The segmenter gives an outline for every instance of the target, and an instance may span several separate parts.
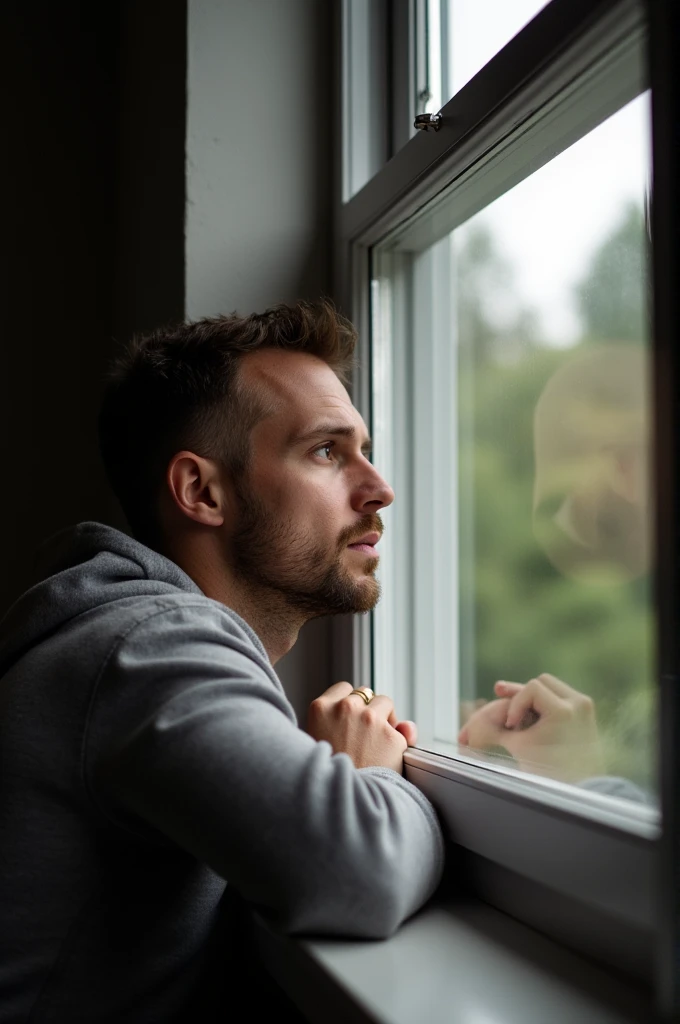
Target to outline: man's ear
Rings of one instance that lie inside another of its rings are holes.
[[[233,500],[224,478],[224,472],[215,460],[201,457],[189,451],[182,451],[175,454],[168,466],[166,474],[166,488],[174,509],[195,522],[208,526],[218,527],[231,518]]]

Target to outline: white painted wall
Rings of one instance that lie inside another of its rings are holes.
[[[265,305],[328,292],[331,194],[331,0],[188,0],[187,210],[186,219],[186,310],[189,318],[235,309],[243,313],[262,309]]]

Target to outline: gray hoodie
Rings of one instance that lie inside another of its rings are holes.
[[[208,598],[177,565],[117,530],[87,521],[52,538],[44,578],[12,606],[0,626],[0,1022],[25,1021],[171,1021],[190,1011],[198,987],[205,985],[206,949],[212,948],[226,881],[274,923],[289,933],[387,937],[431,895],[441,875],[444,846],[435,814],[423,795],[395,772],[382,768],[356,769],[350,759],[302,732],[261,642],[244,620],[220,602]],[[228,973],[229,963],[218,956],[216,970]]]

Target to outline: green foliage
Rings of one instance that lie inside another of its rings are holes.
[[[553,566],[535,538],[532,522],[534,475],[534,411],[540,394],[556,370],[594,340],[646,343],[645,235],[641,209],[630,204],[610,236],[601,243],[575,292],[583,323],[583,337],[576,347],[563,351],[541,344],[537,318],[531,310],[512,305],[512,271],[500,256],[487,229],[470,227],[458,256],[459,325],[461,341],[458,396],[460,449],[459,463],[461,586],[461,654],[462,696],[491,698],[494,681],[503,678],[522,682],[547,671],[594,698],[607,752],[609,771],[654,788],[654,748],[650,734],[654,711],[652,619],[648,578],[606,586],[593,586],[565,576]],[[489,296],[506,311],[500,318],[490,307]]]

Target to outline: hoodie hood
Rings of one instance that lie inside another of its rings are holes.
[[[0,623],[0,677],[26,651],[43,640],[71,619],[103,604],[124,598],[161,595],[183,592],[198,594],[203,593],[194,581],[172,561],[116,529],[96,522],[84,522],[58,532],[41,545],[36,555],[33,577],[39,580],[12,605]]]

